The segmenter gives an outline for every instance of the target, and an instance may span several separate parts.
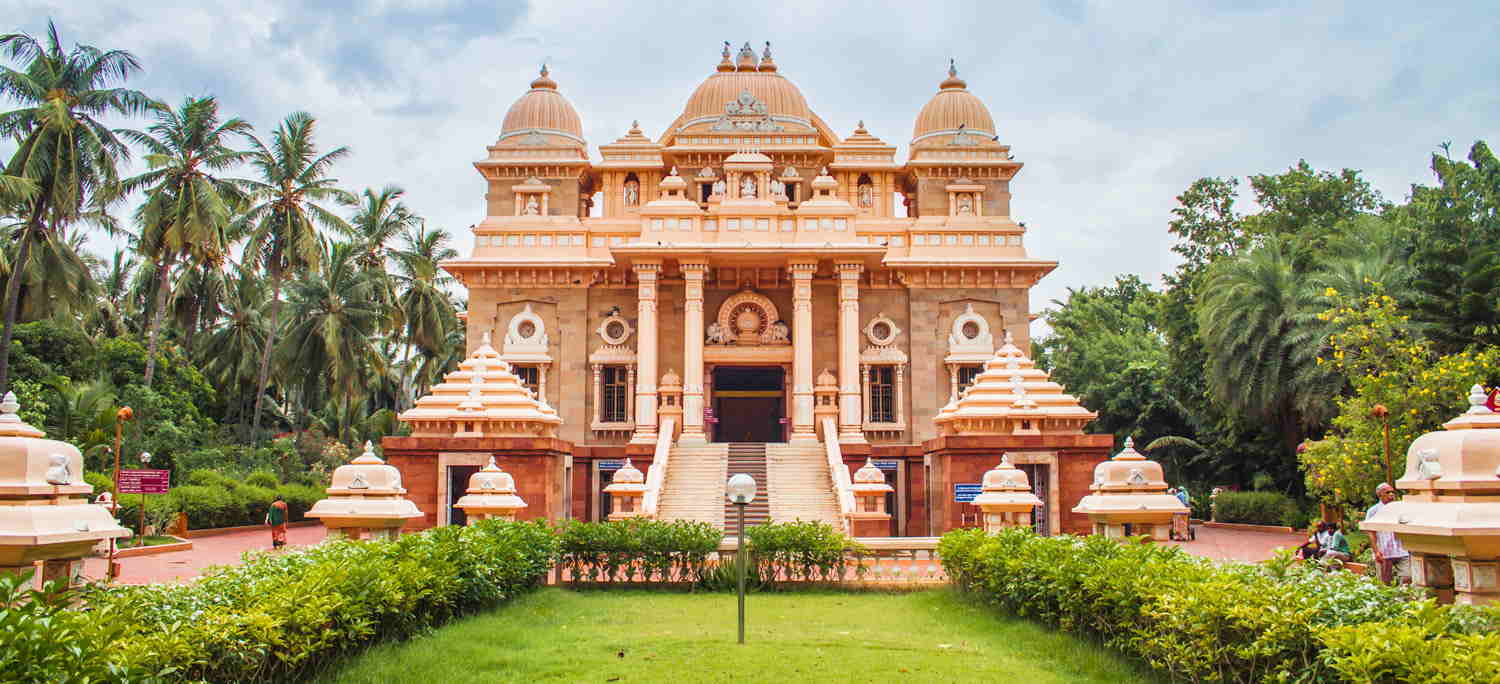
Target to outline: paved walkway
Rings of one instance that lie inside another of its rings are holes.
[[[270,550],[270,536],[268,528],[197,538],[192,550],[120,559],[122,570],[121,582],[131,584],[183,581],[197,576],[208,566],[240,564],[243,552],[255,550]],[[1193,554],[1215,559],[1251,562],[1270,559],[1277,548],[1294,548],[1304,541],[1301,535],[1275,532],[1254,532],[1213,528],[1198,526],[1196,540],[1191,542],[1170,542]],[[288,531],[288,543],[291,548],[316,544],[325,538],[325,528],[318,526],[291,527]],[[86,573],[92,579],[102,579],[106,571],[106,561],[101,558],[87,560]]]

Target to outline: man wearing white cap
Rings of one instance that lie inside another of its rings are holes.
[[[1381,581],[1388,584],[1394,580],[1404,584],[1410,581],[1410,554],[1401,544],[1394,532],[1375,532],[1372,541],[1372,549]],[[1370,519],[1387,504],[1396,500],[1396,489],[1390,483],[1382,483],[1376,487],[1378,502],[1369,508],[1365,516],[1366,521]]]

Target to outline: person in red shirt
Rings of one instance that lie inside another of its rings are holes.
[[[278,494],[268,509],[265,522],[271,528],[272,542],[272,549],[279,548],[286,545],[286,539],[288,512],[288,507],[282,496]]]

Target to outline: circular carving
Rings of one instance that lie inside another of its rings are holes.
[[[730,296],[720,307],[716,320],[723,331],[734,331],[736,344],[747,345],[763,344],[767,342],[767,334],[772,323],[780,319],[779,311],[770,299],[761,294],[749,291],[743,291]]]
[[[625,331],[624,325],[619,321],[610,321],[606,323],[604,335],[607,337],[619,337],[623,335]]]
[[[880,313],[865,326],[864,333],[872,345],[879,347],[887,347],[894,343],[896,339],[902,331],[895,322],[883,313]]]
[[[882,321],[876,323],[871,330],[872,336],[878,339],[885,339],[889,337],[892,331],[891,330],[890,325]]]
[[[741,307],[735,315],[735,326],[739,335],[759,334],[763,327],[764,313],[752,305],[746,305]]]
[[[518,328],[518,332],[521,338],[526,339],[532,338],[536,332],[536,325],[530,321],[523,321]]]
[[[623,346],[634,332],[628,321],[618,314],[613,314],[602,323],[597,330],[597,334],[609,345]]]
[[[979,325],[973,321],[966,321],[962,326],[962,333],[965,339],[972,340],[977,338],[981,331]]]

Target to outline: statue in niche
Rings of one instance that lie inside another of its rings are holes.
[[[778,320],[769,326],[766,333],[766,342],[773,344],[784,344],[789,343],[789,328],[784,321]]]
[[[756,198],[756,182],[752,177],[746,176],[741,183],[741,197],[747,199],[752,199]]]
[[[528,198],[527,202],[523,211],[523,215],[530,216],[540,215],[539,204],[535,196],[531,194]]]
[[[785,184],[778,180],[773,179],[770,183],[771,193],[775,196],[785,196]]]
[[[637,206],[639,202],[639,185],[637,181],[632,179],[627,181],[624,186],[624,194],[625,206],[630,207]]]
[[[56,485],[69,485],[72,481],[67,455],[54,453],[49,456],[49,461],[50,465],[45,474],[45,479],[49,484]]]
[[[958,198],[958,215],[972,215],[973,211],[971,194],[966,193],[961,193]]]
[[[859,186],[858,199],[859,206],[862,208],[869,208],[873,206],[873,186],[867,183]]]
[[[712,194],[716,196],[724,196],[727,190],[726,182],[722,179],[714,182],[712,186]]]
[[[706,340],[708,344],[712,344],[721,345],[730,343],[733,339],[732,333],[728,331],[717,321],[711,321],[707,327],[706,334]]]

